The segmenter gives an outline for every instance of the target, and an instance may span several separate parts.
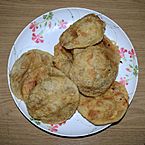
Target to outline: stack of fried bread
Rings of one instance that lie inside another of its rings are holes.
[[[118,73],[120,58],[118,51],[118,47],[108,38],[104,35],[105,29],[105,24],[96,14],[89,14],[77,21],[64,31],[59,40],[58,44],[54,48],[54,57],[47,52],[35,49],[24,53],[15,63],[10,74],[11,86],[13,92],[15,96],[25,101],[29,114],[35,119],[40,120],[45,123],[49,123],[53,124],[62,122],[68,120],[78,110],[82,116],[86,118],[89,121],[96,125],[103,125],[119,121],[124,115],[128,107],[128,94],[125,87],[118,82],[115,81]]]

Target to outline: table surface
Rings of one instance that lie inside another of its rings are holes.
[[[53,145],[57,144],[62,145],[78,145],[97,145],[95,144],[104,145],[145,145],[145,100],[144,96],[145,92],[145,46],[145,0],[128,0],[124,1],[120,0],[115,1],[111,0],[107,1],[97,0],[86,0],[88,1],[80,0],[61,0],[63,1],[57,0],[32,0],[28,1],[28,0],[23,1],[19,0],[0,0],[0,68],[0,134],[0,145],[40,145],[38,144],[47,145],[45,144]],[[27,121],[19,111],[13,101],[10,94],[7,83],[7,77],[6,73],[7,63],[8,57],[13,43],[18,35],[25,26],[31,21],[38,16],[46,12],[55,9],[62,7],[82,7],[92,9],[103,13],[118,23],[124,30],[127,33],[131,40],[137,53],[139,65],[139,78],[138,87],[135,96],[131,105],[128,110],[126,115],[121,122],[115,125],[100,133],[89,137],[73,139],[67,138],[58,137],[48,134],[37,128]]]

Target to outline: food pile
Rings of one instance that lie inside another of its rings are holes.
[[[74,113],[78,110],[82,116],[95,125],[103,125],[119,121],[124,115],[128,107],[128,94],[125,87],[118,82],[115,81],[118,73],[120,58],[118,51],[118,47],[106,36],[104,35],[105,31],[105,24],[96,14],[88,14],[73,24],[63,32],[59,39],[58,44],[54,48],[54,56],[53,56],[47,52],[35,49],[29,51],[23,54],[14,64],[10,74],[11,89],[16,97],[23,100],[26,104],[29,114],[35,119],[40,120],[45,123],[54,124],[60,123],[67,120],[72,117]]]

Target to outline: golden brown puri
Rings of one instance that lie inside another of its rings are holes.
[[[81,53],[77,53],[77,55],[75,55],[73,62],[73,64],[70,71],[70,77],[78,87],[81,93],[87,96],[90,96],[95,97],[105,92],[115,80],[118,72],[118,65],[114,65],[114,62],[110,58],[108,52],[105,47],[101,47],[97,45],[93,46],[91,46],[84,49]]]
[[[55,67],[59,69],[67,76],[69,76],[69,72],[72,65],[72,55],[70,51],[71,50],[67,50],[64,48],[58,43],[54,48],[54,52],[53,63]]]
[[[22,99],[25,101],[27,101],[27,99],[30,93],[35,86],[42,81],[46,79],[49,79],[49,71],[50,71],[47,66],[42,65],[42,66],[32,70],[32,71],[29,72],[29,71],[25,73],[24,77],[23,78],[23,82],[22,80],[21,87]]]
[[[114,65],[119,65],[120,61],[120,56],[118,50],[118,46],[106,36],[104,34],[103,40],[98,43],[93,46],[97,46],[96,45],[100,47],[101,49],[102,47],[107,49],[104,49],[107,51],[109,59],[113,62],[116,64]],[[71,50],[71,52],[74,58],[78,53],[80,53],[86,49],[84,48],[80,48],[82,49],[75,49]]]
[[[63,33],[60,37],[60,44],[67,49],[79,48],[83,48],[89,46],[91,46],[101,41],[103,38],[104,33],[105,29],[105,24],[97,15],[93,14],[89,14],[85,16],[77,21],[73,24],[65,31]]]
[[[39,67],[35,69],[34,69],[31,71],[26,72],[23,78],[23,80],[21,86],[21,91],[23,100],[26,102],[28,97],[29,96],[31,91],[35,88],[35,86],[45,80],[51,79],[50,78],[50,76],[64,76],[64,75],[61,71],[54,67],[50,67],[43,65]]]
[[[56,77],[52,77],[48,80],[42,82],[37,85],[36,86],[32,91],[28,98],[27,105],[29,114],[34,118],[40,120],[45,123],[48,123],[53,124],[62,122],[69,119],[75,112],[78,106],[79,100],[79,94],[78,90],[76,86],[71,80],[64,76],[58,76]]]
[[[27,71],[29,71],[29,72],[33,70],[34,69],[38,68],[39,66],[44,65],[51,66],[52,64],[52,56],[48,53],[40,50],[34,49],[32,50],[31,50],[23,54],[14,64],[12,69],[10,73],[10,81],[12,90],[15,96],[21,99],[23,99],[21,91],[21,85],[23,81],[23,78]]]
[[[118,47],[114,42],[113,44],[113,40],[112,42],[108,37],[104,35],[104,37],[102,41],[104,47],[105,47],[108,54],[109,59],[114,63],[114,65],[118,66],[120,62],[120,56],[118,51]]]
[[[101,96],[93,98],[89,97],[86,97],[82,95],[80,95],[80,103],[78,109],[79,112],[89,121],[96,125],[103,125],[113,123],[119,121],[124,115],[127,110],[128,106],[128,94],[125,87],[121,84],[117,82],[114,82],[112,86]]]

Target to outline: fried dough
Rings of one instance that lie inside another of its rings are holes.
[[[103,125],[113,123],[119,121],[124,115],[127,110],[128,106],[128,94],[125,87],[119,83],[118,82],[114,82],[112,86],[106,91],[104,95],[95,98],[87,97],[80,95],[80,103],[78,109],[79,112],[89,121],[96,125]]]
[[[78,87],[81,93],[87,96],[95,96],[93,97],[100,95],[106,91],[115,80],[118,72],[118,63],[117,65],[113,65],[115,64],[109,56],[111,53],[108,54],[108,52],[105,47],[101,47],[97,45],[93,46],[91,46],[86,48],[82,51],[76,55],[75,55],[74,59],[73,64],[70,71],[70,77],[75,83]]]
[[[26,102],[28,97],[30,93],[34,88],[37,84],[41,83],[42,81],[50,79],[51,76],[64,76],[64,75],[61,71],[54,67],[50,67],[43,65],[41,66],[38,68],[37,68],[30,72],[26,72],[25,77],[24,75],[21,87],[21,91],[23,100]]]
[[[120,56],[118,52],[118,47],[115,42],[114,44],[113,41],[111,41],[108,37],[104,35],[103,39],[99,45],[98,43],[98,46],[103,47],[105,47],[109,58],[114,64],[114,65],[118,66],[120,62]]]
[[[120,60],[120,56],[118,52],[118,46],[114,43],[106,36],[104,34],[103,40],[98,43],[93,46],[97,46],[95,45],[99,46],[101,48],[102,47],[107,49],[105,49],[107,52],[108,56],[111,61],[115,63],[115,65],[119,65]],[[79,53],[83,52],[85,49],[86,48],[82,48],[80,49],[74,49],[70,52],[73,54],[73,57]]]
[[[105,24],[97,15],[93,14],[89,14],[85,16],[77,21],[73,24],[66,30],[63,33],[60,37],[60,44],[67,49],[79,48],[83,48],[89,46],[91,46],[101,41],[103,38],[104,33],[105,29]]]
[[[34,118],[40,120],[45,123],[48,123],[53,124],[62,122],[70,118],[75,112],[78,106],[79,100],[79,94],[78,90],[76,86],[71,80],[64,76],[58,77],[51,77],[51,79],[44,81],[37,85],[32,91],[28,98],[27,105],[29,114]]]
[[[65,49],[66,48],[64,48],[58,43],[54,48],[54,52],[53,63],[55,67],[59,69],[67,76],[69,76],[69,72],[72,65],[72,55],[70,51]]]
[[[32,70],[37,68],[43,64],[44,65],[51,66],[52,64],[52,56],[48,53],[40,50],[34,49],[32,50],[31,50],[23,54],[14,64],[12,69],[10,73],[10,83],[12,90],[14,94],[17,98],[23,99],[21,91],[21,85],[23,81],[23,78],[27,71],[32,71]]]

